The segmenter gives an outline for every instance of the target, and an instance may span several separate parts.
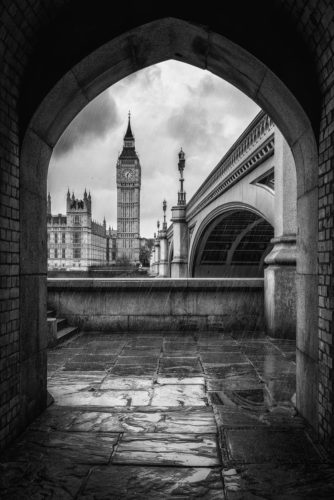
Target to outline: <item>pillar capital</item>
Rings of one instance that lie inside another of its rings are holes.
[[[171,221],[174,222],[184,222],[186,218],[186,207],[182,205],[175,205],[177,206],[173,206],[171,210],[172,212],[172,216]]]
[[[274,245],[270,253],[266,256],[265,260],[265,264],[270,265],[277,265],[296,266],[296,235],[294,234],[272,238],[271,243]]]

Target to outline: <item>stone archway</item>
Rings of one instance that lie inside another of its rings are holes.
[[[29,421],[45,404],[46,393],[45,380],[46,255],[46,184],[48,163],[54,146],[67,125],[85,105],[108,86],[139,69],[169,59],[177,59],[210,71],[233,84],[255,101],[268,113],[284,135],[293,153],[297,172],[298,250],[297,273],[298,318],[297,333],[297,404],[300,411],[315,428],[317,427],[318,371],[318,343],[314,334],[317,328],[317,192],[318,178],[316,141],[309,118],[297,100],[280,79],[264,64],[248,52],[218,33],[209,32],[206,28],[173,18],[164,18],[131,30],[107,43],[72,67],[58,82],[40,103],[27,127],[22,144],[20,178],[21,192],[20,197],[21,253],[20,257],[21,293],[26,300],[20,316],[21,332],[35,332],[34,338],[26,336],[24,342],[29,343],[30,356],[22,370],[22,380],[35,373],[36,382],[31,388],[22,387],[23,408]],[[138,54],[133,56],[134,46]]]

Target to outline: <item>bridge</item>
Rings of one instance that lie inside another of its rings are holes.
[[[160,278],[264,278],[264,292],[265,314],[268,331],[273,335],[294,335],[296,316],[295,293],[296,251],[296,174],[294,161],[289,147],[279,130],[268,115],[261,111],[210,173],[187,204],[183,189],[185,162],[184,154],[181,150],[179,157],[180,187],[177,204],[172,209],[172,225],[167,228],[165,214],[162,229],[157,231],[151,259],[152,274]]]

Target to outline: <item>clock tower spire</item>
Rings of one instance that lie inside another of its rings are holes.
[[[139,263],[140,237],[140,199],[141,177],[141,167],[138,156],[135,149],[135,140],[131,126],[131,115],[129,111],[127,129],[124,137],[123,148],[117,162],[117,258],[122,261],[126,260],[132,263]]]

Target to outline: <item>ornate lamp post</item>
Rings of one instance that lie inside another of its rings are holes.
[[[179,159],[178,164],[178,168],[180,175],[179,182],[180,180],[180,189],[178,192],[178,201],[176,206],[172,207],[173,236],[173,260],[171,264],[171,276],[177,278],[184,278],[188,276],[188,232],[186,220],[186,194],[184,190],[184,179],[183,174],[185,166],[185,154],[182,148],[178,154]]]
[[[185,167],[185,154],[181,148],[180,152],[178,154],[179,160],[178,165],[178,169],[180,173],[180,179],[179,177],[180,185],[180,190],[178,193],[178,205],[185,205],[186,203],[186,194],[183,189],[184,180],[183,176],[183,172]]]

